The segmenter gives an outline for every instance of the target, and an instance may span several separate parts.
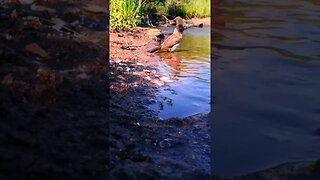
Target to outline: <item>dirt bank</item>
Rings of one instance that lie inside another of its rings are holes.
[[[110,153],[111,163],[111,176],[117,178],[160,178],[164,179],[169,178],[194,178],[199,177],[208,179],[210,172],[210,140],[207,115],[197,115],[183,119],[172,119],[164,121],[159,120],[156,113],[147,107],[148,103],[154,101],[156,96],[158,87],[166,83],[162,81],[157,71],[157,66],[161,58],[155,54],[148,53],[147,49],[158,44],[154,37],[160,33],[157,29],[138,28],[130,32],[116,33],[110,33],[110,53],[111,75],[111,85],[110,94],[112,99],[111,110],[111,135],[110,139],[111,145]]]
[[[108,179],[108,159],[108,121],[106,120],[107,106],[106,100],[108,95],[106,78],[107,70],[105,61],[106,57],[104,47],[107,38],[105,34],[106,20],[106,14],[85,12],[83,1],[51,1],[35,3],[31,1],[9,1],[13,3],[1,5],[1,12],[0,55],[1,59],[0,74],[0,111],[1,115],[0,128],[0,179]],[[89,38],[97,42],[89,41],[85,33],[99,38]]]

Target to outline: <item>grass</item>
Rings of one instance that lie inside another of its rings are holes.
[[[110,3],[110,24],[111,28],[117,31],[125,30],[129,30],[134,28],[139,24],[141,23],[141,15],[140,17],[141,12],[141,8],[142,0],[111,0]]]
[[[149,18],[154,19],[161,17],[162,15],[167,16],[174,17],[179,16],[183,18],[206,17],[210,16],[210,0],[110,0],[110,23],[111,29],[118,31],[129,30],[134,28],[139,25],[144,21],[149,20]]]
[[[209,17],[210,15],[210,1],[208,0],[186,0],[182,7],[182,11],[184,11],[187,18],[200,17]]]

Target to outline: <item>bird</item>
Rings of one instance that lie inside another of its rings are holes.
[[[171,52],[174,52],[179,45],[181,44],[182,40],[182,36],[183,32],[185,29],[183,19],[179,17],[176,17],[174,20],[176,24],[176,26],[173,33],[169,37],[165,39],[161,45],[156,47],[149,50],[147,51],[151,53],[161,50],[168,49],[170,53]]]

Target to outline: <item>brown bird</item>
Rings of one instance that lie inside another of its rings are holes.
[[[171,52],[175,51],[175,49],[179,46],[182,41],[182,36],[183,32],[185,29],[182,18],[178,17],[177,17],[173,20],[176,22],[176,26],[174,30],[173,34],[172,34],[166,39],[164,41],[161,45],[156,47],[149,50],[147,51],[152,53],[157,51],[167,49]]]

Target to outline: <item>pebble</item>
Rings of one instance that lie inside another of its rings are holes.
[[[8,34],[6,34],[5,37],[5,39],[9,40],[13,40],[14,38],[12,35]]]
[[[161,81],[156,79],[154,79],[150,81],[152,83],[158,86],[163,86],[164,84],[165,83]]]
[[[125,80],[126,80],[122,75],[118,75],[117,78],[124,81]]]
[[[172,139],[168,138],[165,139],[159,142],[159,146],[162,148],[166,148],[171,147],[175,144],[173,144],[174,142]]]

